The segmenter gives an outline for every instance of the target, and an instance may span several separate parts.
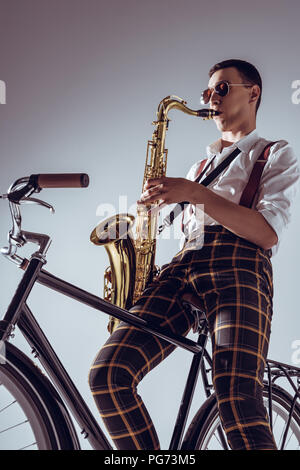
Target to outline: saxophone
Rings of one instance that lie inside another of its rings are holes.
[[[135,218],[129,214],[118,214],[103,221],[91,232],[90,241],[96,245],[104,246],[108,254],[110,265],[104,272],[104,299],[128,311],[141,295],[147,284],[151,282],[159,273],[159,269],[155,264],[156,240],[157,231],[158,215],[147,214],[150,206],[138,204],[136,222],[136,236],[134,240],[132,228]],[[152,137],[148,142],[147,146],[146,161],[142,189],[149,178],[159,178],[166,175],[167,155],[168,151],[165,147],[165,140],[169,122],[168,114],[170,110],[174,108],[187,114],[205,119],[211,119],[218,113],[211,109],[192,110],[186,106],[187,102],[173,95],[163,99],[159,104],[157,112],[157,120],[152,123],[155,127]],[[121,321],[110,316],[107,330],[112,333]],[[151,208],[158,204],[158,200]]]

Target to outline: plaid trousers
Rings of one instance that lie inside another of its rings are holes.
[[[220,225],[205,227],[203,248],[195,250],[181,250],[169,264],[163,266],[160,275],[146,289],[131,311],[140,316],[177,334],[185,335],[196,326],[197,319],[182,306],[181,297],[184,292],[191,292],[196,295],[203,306],[207,319],[212,342],[213,362],[213,380],[222,424],[231,448],[235,450],[258,450],[277,449],[271,430],[262,398],[263,376],[269,341],[271,323],[273,290],[270,252],[234,234]],[[101,416],[118,450],[143,449],[159,449],[159,440],[150,416],[136,388],[141,379],[173,351],[176,346],[127,324],[122,321],[99,352],[89,372],[89,384]]]

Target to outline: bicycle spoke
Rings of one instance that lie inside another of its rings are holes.
[[[24,424],[28,423],[28,420],[26,420],[24,421],[19,423],[15,425],[9,427],[0,431],[0,435],[1,434],[8,431],[12,429],[20,426]]]
[[[286,447],[288,447],[288,445],[293,435],[292,431],[290,434],[289,440],[288,438],[286,442]]]
[[[22,450],[26,449],[35,445],[37,445],[37,442],[33,442],[33,443],[19,449],[20,450]]]
[[[278,444],[278,447],[280,450],[282,442],[284,433],[284,426],[281,431],[281,433]]]
[[[278,417],[278,413],[275,418],[275,421],[273,418],[273,426],[275,429],[277,419]]]
[[[277,445],[279,450],[283,442],[283,438],[286,431],[286,426],[289,421],[289,417],[291,401],[280,390],[274,389],[278,393],[273,395],[272,413],[273,419],[273,432]],[[199,428],[200,432],[200,438],[197,449],[214,450],[224,449],[224,444],[222,438],[219,434],[221,424],[217,408],[215,414],[211,414],[210,420],[204,424],[204,431],[201,436],[201,428]],[[284,447],[284,450],[300,449],[300,420],[299,409],[296,408],[296,411],[292,417],[289,426]]]
[[[216,440],[217,440],[220,445],[221,446],[222,446],[221,441],[218,435],[217,434],[214,436]]]
[[[0,413],[7,409],[14,404],[18,402],[15,400],[13,401],[12,402],[1,409],[0,408]]]

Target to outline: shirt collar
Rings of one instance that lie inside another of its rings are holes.
[[[259,136],[255,128],[254,130],[244,137],[230,146],[231,147],[226,147],[222,150],[232,149],[236,147],[240,149],[242,152],[249,153],[250,150],[259,138]],[[206,150],[208,156],[212,156],[217,154],[220,153],[221,147],[221,138],[215,142],[207,146]]]

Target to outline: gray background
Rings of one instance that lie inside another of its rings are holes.
[[[292,82],[300,78],[298,58],[300,3],[296,0],[243,2],[234,0],[207,2],[192,0],[112,1],[92,0],[0,0],[0,79],[5,81],[7,89],[7,103],[0,106],[0,129],[1,159],[0,190],[3,194],[15,179],[32,173],[51,172],[87,172],[90,176],[90,186],[86,189],[43,190],[40,197],[55,206],[57,213],[53,216],[45,209],[34,206],[23,207],[23,229],[48,233],[53,237],[47,267],[50,272],[102,297],[104,268],[109,264],[105,249],[92,245],[89,241],[90,233],[102,217],[95,213],[100,203],[112,204],[118,214],[119,195],[125,195],[130,207],[140,196],[144,168],[146,145],[152,134],[152,124],[159,100],[172,93],[187,99],[190,108],[198,109],[201,89],[207,86],[209,68],[216,62],[229,58],[240,58],[254,63],[261,72],[264,86],[261,108],[258,116],[257,129],[261,135],[272,140],[285,139],[291,143],[299,156],[300,148],[298,137],[300,106],[292,103]],[[99,348],[107,339],[107,316],[36,285],[30,299],[30,306],[84,397],[98,417],[87,381],[89,367]],[[280,250],[273,260],[275,289],[273,330],[269,356],[284,362],[292,362],[292,343],[300,338],[298,302],[299,229],[298,198],[294,207],[293,220],[282,240]],[[139,388],[156,426],[163,448],[167,448],[176,416],[191,354],[178,350],[143,380]],[[213,121],[207,123],[173,110],[167,139],[168,157],[168,176],[185,176],[190,166],[204,155],[206,145],[219,137]],[[3,314],[22,274],[15,266],[0,258],[0,272],[2,283],[0,306]],[[178,240],[162,240],[157,249],[157,264],[167,262],[178,250]],[[6,234],[11,224],[7,205],[3,200],[0,205],[0,246],[6,245]],[[17,334],[14,343],[28,349],[22,338]],[[198,407],[204,394],[197,390],[198,400],[192,411]]]

